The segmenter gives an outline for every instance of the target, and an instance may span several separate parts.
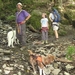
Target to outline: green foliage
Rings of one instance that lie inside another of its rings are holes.
[[[67,25],[65,24],[69,25],[70,24],[68,19],[64,19],[62,18],[61,22],[63,25]]]
[[[5,14],[3,14],[5,13],[1,14],[0,18],[3,20],[7,19],[6,18]]]
[[[23,3],[27,5],[28,4],[32,4],[33,2],[33,0],[22,0],[22,4]]]
[[[66,9],[66,13],[65,11],[64,16],[69,22],[69,24],[72,24],[72,19],[73,15],[72,11],[69,10],[71,9]]]
[[[59,35],[62,36],[66,35],[67,33],[68,32],[62,29],[59,30]]]
[[[15,20],[15,16],[13,15],[8,15],[10,16],[6,16],[8,17],[6,18],[8,22]]]
[[[0,0],[0,8],[4,7],[3,6],[3,4],[2,0]]]
[[[32,26],[36,29],[40,29],[41,28],[40,23],[41,16],[36,14],[33,14],[30,19],[30,22]]]
[[[66,7],[70,9],[71,9],[75,8],[75,5],[71,4],[70,4]]]
[[[27,6],[28,5],[33,4],[33,0],[0,0],[0,10],[1,10],[0,14],[4,14],[6,16],[11,15],[9,14],[14,14],[16,11],[16,4],[19,2],[23,3],[22,4]],[[32,7],[30,6],[31,7],[27,7],[24,9]],[[0,17],[1,19],[1,15]],[[9,15],[7,15],[7,14],[8,14]]]
[[[67,51],[66,58],[70,60],[73,60],[72,55],[74,55],[75,53],[75,46],[68,46]]]

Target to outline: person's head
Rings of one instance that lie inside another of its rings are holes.
[[[45,18],[46,17],[46,13],[42,13],[42,17]]]
[[[21,5],[23,4],[19,2],[19,4],[18,2],[16,6],[18,10],[21,10],[23,5]]]

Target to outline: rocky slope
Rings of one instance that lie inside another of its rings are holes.
[[[12,75],[33,75],[33,72],[32,67],[29,62],[29,55],[27,50],[31,50],[36,53],[43,55],[52,54],[57,57],[60,58],[66,59],[66,51],[69,45],[70,46],[75,46],[75,40],[73,38],[75,37],[74,34],[69,34],[64,36],[60,36],[59,40],[57,42],[54,37],[56,36],[52,35],[49,35],[49,40],[48,44],[43,44],[42,46],[41,41],[41,34],[33,32],[28,29],[27,30],[27,43],[25,47],[26,48],[21,48],[20,46],[15,44],[15,48],[8,48],[7,45],[7,38],[6,38],[8,30],[9,30],[11,26],[8,24],[3,24],[1,21],[0,23],[0,75],[5,75],[3,74]],[[49,67],[50,75],[75,75],[75,64],[74,60],[72,63],[68,63],[57,61],[59,62],[54,62],[48,66],[51,66]],[[39,74],[38,70],[37,68],[37,74],[38,75],[39,75],[38,72]],[[75,56],[74,59],[75,61]]]

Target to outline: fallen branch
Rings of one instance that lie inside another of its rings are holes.
[[[72,63],[73,61],[67,59],[61,58],[56,58],[55,61],[57,61],[67,63]]]

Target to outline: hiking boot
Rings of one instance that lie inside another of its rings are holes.
[[[57,38],[56,37],[55,42],[58,42],[60,40]]]

